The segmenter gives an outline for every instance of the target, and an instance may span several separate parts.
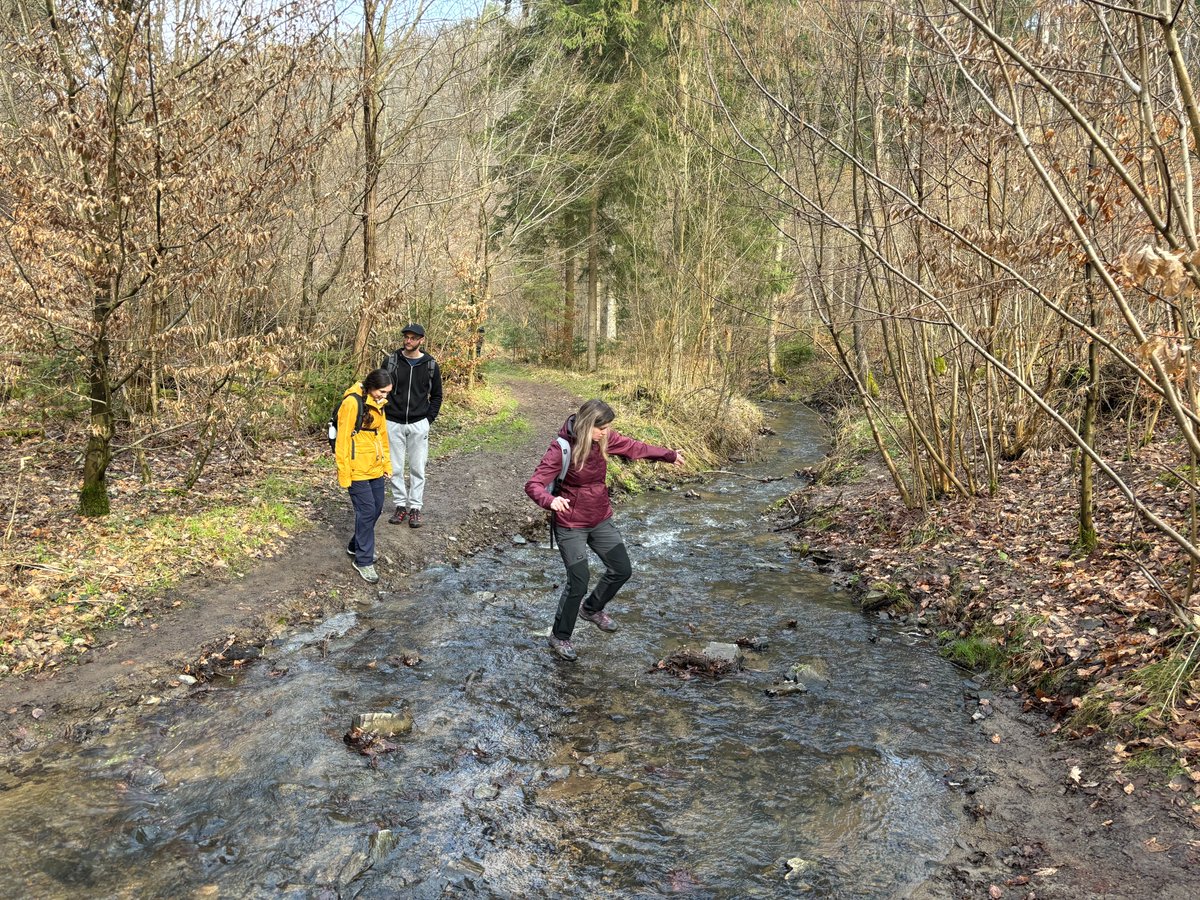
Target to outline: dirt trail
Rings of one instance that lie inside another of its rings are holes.
[[[188,578],[175,587],[159,606],[164,611],[133,628],[115,631],[80,664],[0,684],[0,729],[20,729],[20,740],[5,740],[6,745],[32,746],[39,735],[61,734],[76,718],[108,707],[127,705],[164,689],[187,665],[228,643],[254,647],[286,628],[371,601],[377,591],[357,577],[343,549],[352,527],[351,507],[333,483],[315,528],[295,537],[287,552],[258,564],[241,577]],[[429,463],[422,528],[387,525],[391,502],[377,529],[382,588],[395,588],[406,573],[487,547],[542,520],[541,514],[524,495],[523,482],[568,414],[576,409],[580,400],[559,387],[516,379],[506,382],[519,404],[519,415],[531,425],[528,440],[504,451],[467,453]],[[30,718],[34,709],[42,711],[37,719]]]

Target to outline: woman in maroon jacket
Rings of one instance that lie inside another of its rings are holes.
[[[611,632],[618,626],[603,609],[631,575],[631,566],[621,535],[612,521],[613,512],[606,485],[607,457],[614,454],[631,460],[646,459],[683,465],[681,451],[646,444],[621,435],[610,427],[615,415],[612,408],[598,398],[586,401],[564,424],[559,433],[571,447],[569,467],[556,495],[549,489],[562,472],[562,450],[557,440],[552,443],[525,487],[526,494],[540,506],[552,511],[552,526],[566,570],[566,579],[548,644],[562,658],[573,662],[578,657],[570,639],[578,616],[594,624],[602,631]],[[591,593],[581,604],[590,579],[587,555],[589,546],[607,567]]]

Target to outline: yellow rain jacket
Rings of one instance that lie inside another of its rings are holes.
[[[353,481],[370,480],[383,476],[391,476],[390,450],[384,414],[381,405],[363,391],[362,383],[358,382],[346,391],[338,410],[335,452],[339,486],[348,489]],[[365,409],[362,427],[358,432],[354,431],[358,408],[354,395],[364,396]]]

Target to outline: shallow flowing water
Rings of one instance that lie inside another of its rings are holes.
[[[945,770],[969,764],[973,739],[963,712],[959,675],[921,640],[864,616],[822,576],[803,571],[759,515],[792,488],[792,472],[820,458],[819,422],[806,412],[782,408],[765,458],[705,483],[695,499],[682,490],[652,493],[619,504],[616,518],[629,547],[636,575],[610,607],[621,628],[610,636],[581,621],[574,635],[581,659],[574,665],[553,659],[544,643],[562,575],[557,552],[532,544],[505,548],[391,583],[378,604],[281,643],[237,683],[138,709],[80,747],[64,742],[0,775],[0,880],[30,896],[516,897],[521,896],[901,897],[924,879],[959,831],[956,796],[942,781]],[[651,668],[675,649],[762,635],[769,646],[746,654],[746,671],[717,681],[680,680]],[[395,751],[368,762],[341,742],[353,714],[408,708],[416,725]],[[773,698],[764,692],[799,663],[818,675],[807,694]],[[416,652],[422,663],[410,668],[401,659]]]

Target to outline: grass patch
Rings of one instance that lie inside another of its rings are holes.
[[[944,657],[971,669],[1003,674],[1006,680],[1019,683],[1029,679],[1054,677],[1054,673],[1045,670],[1045,652],[1043,644],[1035,635],[1037,626],[1043,622],[1039,617],[1030,617],[1023,621],[1010,623],[1005,630],[987,624],[978,626],[968,635],[962,636],[945,633],[939,636],[945,641],[939,651]]]
[[[948,639],[941,647],[939,652],[944,657],[966,668],[976,671],[996,671],[1002,669],[1007,659],[1005,651],[994,639],[977,635],[971,635],[964,637],[953,637],[946,635]]]
[[[21,581],[11,580],[0,585],[0,675],[42,669],[79,656],[90,647],[105,628],[137,621],[152,598],[160,598],[188,574],[236,569],[250,559],[268,554],[281,540],[307,523],[288,499],[263,499],[269,497],[299,497],[312,486],[277,476],[245,485],[246,499],[188,513],[124,514],[117,512],[101,520],[86,521],[52,543],[43,541],[29,546],[20,554],[33,568],[22,570]]]
[[[1179,763],[1169,752],[1161,749],[1149,749],[1131,755],[1124,763],[1123,768],[1130,773],[1141,773],[1149,776],[1154,780],[1166,783],[1176,776],[1185,774],[1186,770]]]
[[[530,424],[518,415],[516,400],[502,387],[488,385],[467,396],[446,401],[434,427],[429,456],[436,459],[456,454],[480,451],[489,452],[501,452],[521,445],[529,438]]]

